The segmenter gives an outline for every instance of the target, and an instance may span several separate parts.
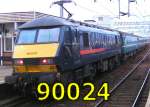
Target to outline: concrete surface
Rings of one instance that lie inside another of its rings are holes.
[[[4,83],[4,80],[5,76],[8,76],[12,74],[12,70],[13,71],[11,66],[0,66],[0,84]]]

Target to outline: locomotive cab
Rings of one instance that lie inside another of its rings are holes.
[[[76,30],[75,30],[69,26],[61,25],[59,26],[51,26],[37,27],[37,26],[29,28],[21,28],[19,34],[17,38],[16,43],[13,54],[13,75],[5,78],[5,82],[9,84],[16,84],[20,85],[27,83],[27,84],[33,82],[45,82],[52,83],[60,79],[60,75],[62,71],[63,72],[67,70],[71,70],[73,63],[73,59],[76,59],[78,55],[79,50],[79,47],[77,43],[76,34]],[[74,56],[72,53],[74,49]]]

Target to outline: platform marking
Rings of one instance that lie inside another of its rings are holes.
[[[145,107],[150,107],[150,91],[149,93],[149,97],[148,95],[147,101]]]

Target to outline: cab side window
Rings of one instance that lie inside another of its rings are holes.
[[[89,48],[89,38],[88,33],[83,33],[83,48]]]
[[[64,33],[65,43],[67,44],[71,44],[71,34],[70,36],[71,33],[69,28],[67,27],[64,28]]]

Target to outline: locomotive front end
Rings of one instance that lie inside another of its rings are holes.
[[[56,28],[52,28],[28,29],[22,29],[19,34],[18,39],[17,37],[16,43],[13,54],[13,75],[11,76],[6,77],[5,80],[6,83],[24,87],[25,85],[30,84],[42,82],[45,82],[52,83],[57,80],[59,75],[57,63],[57,55],[59,48],[60,43],[59,42],[59,37],[61,28],[59,27],[54,27]]]

